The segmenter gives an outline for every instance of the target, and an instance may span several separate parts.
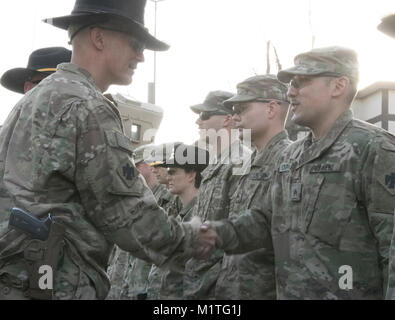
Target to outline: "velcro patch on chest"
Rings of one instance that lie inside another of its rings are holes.
[[[249,177],[250,180],[261,180],[259,181],[269,180],[271,177],[271,173],[267,172],[255,172],[250,174]]]
[[[310,168],[310,173],[314,174],[315,173],[325,173],[340,172],[340,164],[326,163],[318,163],[320,164],[316,164],[312,165],[311,170]]]

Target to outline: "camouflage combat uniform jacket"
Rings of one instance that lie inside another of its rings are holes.
[[[275,253],[276,279],[278,299],[382,299],[385,293],[388,274],[388,254],[392,232],[395,201],[394,185],[389,177],[395,172],[395,137],[383,129],[352,118],[352,110],[347,110],[335,123],[326,137],[314,142],[311,135],[290,145],[284,152],[280,159],[273,183],[270,189],[269,198],[264,201],[261,208],[253,208],[233,222],[213,222],[224,243],[223,248],[228,252],[239,253],[260,247],[265,243],[269,243],[271,235]],[[347,269],[352,272],[344,273]]]
[[[146,247],[167,257],[185,250],[189,255],[190,245],[195,235],[191,225],[182,225],[158,207],[151,191],[134,166],[130,141],[123,133],[123,128],[119,112],[113,104],[103,96],[90,74],[85,70],[73,64],[61,64],[55,73],[46,78],[35,88],[27,93],[13,109],[5,122],[0,138],[0,188],[12,196],[12,205],[24,209],[41,218],[50,212],[54,220],[66,228],[63,252],[54,280],[54,290],[55,298],[69,299],[78,298],[95,298],[104,299],[109,291],[110,285],[106,272],[109,256],[114,244],[142,258],[146,257],[141,248]],[[8,229],[10,211],[0,203],[0,276],[10,279],[11,286],[26,288],[27,277],[23,251],[31,244],[31,238],[20,231]]]
[[[229,148],[222,151],[225,156],[219,156],[217,162],[208,166],[202,173],[202,181],[199,190],[199,194],[195,208],[194,214],[200,217],[202,221],[226,219],[229,214],[229,202],[230,197],[234,191],[238,180],[242,173],[240,169],[245,166],[249,168],[248,164],[251,164],[251,150],[240,143],[240,141],[236,141]],[[191,259],[186,263],[184,281],[184,297],[187,299],[214,299],[216,282],[221,269],[222,261],[224,252],[218,249],[213,256],[208,261]]]
[[[162,272],[161,283],[160,290],[159,299],[164,300],[178,300],[183,299],[183,274],[176,271],[168,270]],[[196,203],[197,198],[195,197],[180,211],[178,216],[181,221],[189,221],[192,217],[194,207]]]
[[[245,300],[276,299],[276,293],[274,267],[274,254],[273,249],[269,245],[267,249],[262,248],[245,254],[235,255],[224,255],[221,272],[218,279],[215,294],[215,298],[221,300]],[[240,178],[235,192],[230,199],[230,206],[229,219],[234,219],[244,210],[258,205],[262,200],[262,195],[266,193],[272,178],[278,158],[281,153],[291,142],[289,139],[286,131],[282,131],[273,137],[262,151],[254,153],[250,172]]]
[[[147,296],[148,276],[153,265],[149,262],[135,257],[126,251],[121,250],[121,249],[115,245],[113,257],[107,271],[111,284],[111,289],[106,299],[109,300],[116,300],[120,299],[125,300],[130,300],[143,299]],[[159,206],[163,208],[168,214],[170,210],[173,216],[177,216],[179,199],[175,197],[168,190],[165,185],[157,183],[151,190]]]

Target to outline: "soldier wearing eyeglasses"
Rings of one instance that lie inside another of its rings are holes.
[[[235,189],[239,175],[243,165],[248,166],[250,162],[251,150],[244,146],[239,139],[238,129],[236,129],[232,117],[232,106],[224,106],[223,102],[233,96],[231,92],[213,91],[207,95],[203,103],[192,106],[191,110],[199,116],[195,123],[199,126],[200,142],[207,142],[210,155],[210,164],[202,174],[202,181],[194,213],[203,220],[217,220],[227,218],[229,213],[229,197]],[[184,298],[189,299],[211,299],[215,297],[215,286],[221,270],[223,255],[223,250],[217,250],[211,259],[207,261],[199,261],[192,259],[186,263],[184,281]]]
[[[295,57],[295,66],[277,73],[279,81],[290,83],[288,94],[296,123],[311,128],[311,133],[287,147],[281,155],[277,164],[272,184],[261,204],[242,214],[238,219],[227,222],[214,221],[203,228],[208,230],[214,228],[223,242],[222,248],[228,253],[242,253],[272,242],[274,248],[275,258],[277,294],[279,299],[381,299],[385,298],[388,276],[388,257],[392,233],[395,202],[395,187],[391,179],[395,171],[395,137],[385,130],[354,118],[350,106],[356,92],[359,76],[357,53],[351,49],[340,47],[316,48]],[[204,256],[205,248],[199,251]]]

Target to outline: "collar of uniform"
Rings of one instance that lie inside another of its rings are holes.
[[[257,152],[252,163],[252,166],[256,166],[260,167],[264,165],[266,160],[270,155],[272,149],[282,140],[288,139],[288,135],[287,131],[283,130],[277,134],[270,139],[268,143],[264,148],[264,149],[258,152],[257,150]]]
[[[183,207],[181,211],[179,213],[180,217],[183,218],[187,215],[190,210],[194,207],[197,201],[197,197],[194,197],[187,205]]]
[[[85,69],[75,64],[71,63],[62,63],[57,66],[57,70],[61,70],[67,72],[74,73],[80,75],[82,75],[98,92],[102,92],[96,84],[91,74]]]
[[[299,168],[305,164],[317,158],[324,152],[329,149],[353,118],[353,113],[351,109],[348,109],[337,119],[327,135],[317,142],[313,142],[312,132],[310,132],[303,142],[303,151],[300,156],[298,163],[297,168]]]

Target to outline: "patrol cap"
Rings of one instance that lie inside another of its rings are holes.
[[[154,148],[155,146],[152,144],[146,144],[148,145],[143,145],[136,148],[133,152],[133,157],[135,164],[137,164],[143,161],[149,164],[151,160],[151,152]]]
[[[395,14],[391,14],[383,18],[382,19],[381,23],[377,26],[378,30],[390,36],[395,38]]]
[[[180,142],[171,142],[169,143],[165,143],[153,146],[153,147],[150,151],[150,157],[147,158],[146,162],[150,164],[151,167],[156,167],[163,164],[166,160],[170,158],[174,150],[175,146],[182,143]]]
[[[231,108],[224,106],[223,102],[233,96],[233,94],[229,92],[223,91],[217,90],[219,91],[213,91],[209,92],[205,99],[205,100],[202,104],[198,104],[190,107],[193,112],[198,114],[202,112],[218,112],[218,114],[222,114],[224,115],[231,114],[232,112]]]
[[[158,166],[170,168],[184,168],[182,169],[190,168],[196,171],[200,172],[204,170],[208,166],[209,162],[209,154],[207,150],[198,147],[194,145],[179,144],[174,147],[171,157]]]
[[[277,75],[279,80],[285,83],[289,83],[293,76],[298,75],[312,75],[316,76],[323,75],[340,76],[345,76],[356,81],[359,81],[359,67],[357,53],[352,49],[336,46],[319,48],[297,55],[294,60],[295,66],[285,70],[280,71]]]
[[[229,99],[224,101],[224,105],[231,106],[234,104],[253,101],[266,100],[277,100],[284,101],[288,102],[287,92],[288,88],[285,84],[279,81],[275,75],[258,75],[247,79],[237,85],[237,94]]]

